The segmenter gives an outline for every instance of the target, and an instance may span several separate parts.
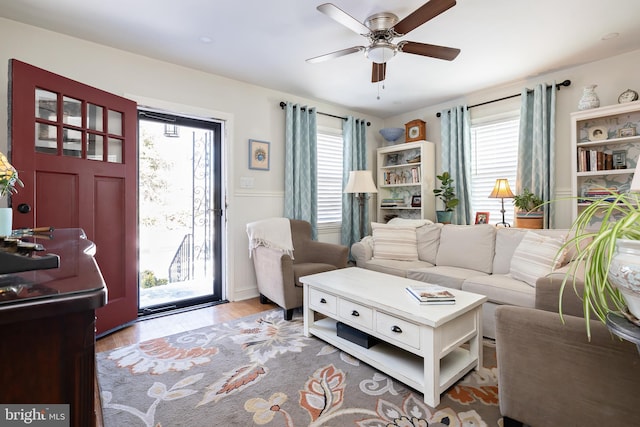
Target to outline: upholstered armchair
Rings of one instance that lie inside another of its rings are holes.
[[[559,317],[559,290],[563,278],[562,274],[555,273],[536,281],[536,308],[501,306],[496,311],[496,349],[498,366],[499,404],[505,427],[529,426],[567,426],[632,425],[640,420],[640,409],[637,390],[640,383],[640,355],[636,346],[611,334],[605,325],[595,320],[591,320],[591,340],[587,340],[582,304],[569,284],[563,295],[564,324]],[[575,282],[581,294],[582,282]]]
[[[251,248],[251,255],[254,265],[261,302],[265,303],[269,300],[283,308],[285,320],[291,320],[295,308],[302,306],[303,302],[303,287],[298,278],[308,275],[346,267],[348,259],[348,248],[344,246],[312,240],[311,235],[311,225],[306,221],[289,219],[293,251],[292,256],[280,248],[257,244]]]

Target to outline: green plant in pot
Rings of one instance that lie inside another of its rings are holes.
[[[544,213],[542,210],[543,200],[526,188],[521,192],[523,193],[513,196],[513,203],[516,208],[515,226],[519,228],[536,229],[543,229]]]
[[[440,175],[435,176],[440,182],[440,187],[433,190],[434,195],[443,202],[444,210],[436,211],[438,222],[445,223],[450,223],[453,213],[454,208],[459,204],[459,199],[457,199],[453,183],[454,181],[449,172],[445,171]]]
[[[586,322],[587,334],[590,338],[590,328],[589,321],[594,315],[605,324],[608,312],[621,312],[631,321],[639,325],[640,311],[640,199],[637,193],[612,194],[610,198],[598,199],[588,199],[591,203],[581,211],[571,228],[573,237],[566,242],[561,252],[567,249],[575,251],[560,291],[560,302],[567,283],[575,284],[575,275],[580,264],[585,264],[584,287],[582,298],[584,317]],[[562,316],[562,306],[559,312]]]

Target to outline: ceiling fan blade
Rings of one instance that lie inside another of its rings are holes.
[[[323,13],[337,22],[346,27],[359,34],[364,35],[368,34],[372,31],[362,23],[331,3],[326,3],[317,7],[317,10]]]
[[[460,52],[460,49],[453,48],[436,45],[408,41],[399,44],[399,49],[401,52],[408,53],[441,59],[450,61],[456,58]]]
[[[456,5],[456,0],[430,0],[422,6],[403,19],[394,26],[395,32],[401,35],[405,35],[414,29]]]
[[[376,83],[384,80],[385,79],[386,71],[386,63],[374,63],[376,62],[372,63],[372,83]]]
[[[319,56],[307,59],[306,62],[311,63],[317,63],[347,55],[358,52],[364,51],[365,47],[361,46],[355,46],[350,48],[344,49],[326,54]]]

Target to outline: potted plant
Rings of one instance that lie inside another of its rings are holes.
[[[23,182],[19,179],[17,170],[10,164],[6,156],[2,153],[0,153],[0,199],[4,198],[12,194],[17,193],[16,185],[23,186]],[[10,236],[12,232],[12,220],[13,212],[11,207],[2,207],[0,210],[0,236]]]
[[[442,201],[444,205],[444,210],[436,211],[437,221],[443,223],[451,223],[451,219],[453,214],[453,210],[458,204],[460,200],[456,198],[455,189],[453,185],[454,181],[449,172],[446,171],[441,174],[436,176],[441,183],[439,188],[433,190],[434,195]]]
[[[542,210],[543,200],[526,188],[520,194],[513,196],[513,203],[516,208],[515,226],[519,228],[536,229],[543,229],[544,213]]]
[[[583,309],[587,332],[590,338],[590,328],[589,321],[594,315],[605,324],[607,314],[612,311],[622,313],[633,322],[640,325],[640,252],[640,199],[637,193],[612,194],[610,198],[588,199],[592,203],[581,211],[571,228],[573,237],[567,241],[561,251],[571,248],[574,252],[560,291],[560,302],[567,282],[575,284],[575,274],[582,263],[585,267],[584,278]],[[562,306],[559,312],[562,316]]]

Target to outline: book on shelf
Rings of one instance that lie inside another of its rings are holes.
[[[407,292],[417,300],[422,303],[447,303],[451,304],[455,303],[455,296],[446,288],[442,286],[431,284],[427,284],[423,285],[406,287]]]
[[[608,201],[612,201],[616,198],[619,193],[619,189],[612,187],[607,188],[587,188],[582,191],[582,198],[577,199],[579,203],[592,203],[599,200]]]
[[[400,198],[393,198],[389,199],[383,199],[381,202],[381,207],[405,207],[406,205],[404,199]]]
[[[578,172],[587,172],[609,170],[615,169],[613,165],[613,154],[595,150],[590,150],[583,148],[578,148]]]

